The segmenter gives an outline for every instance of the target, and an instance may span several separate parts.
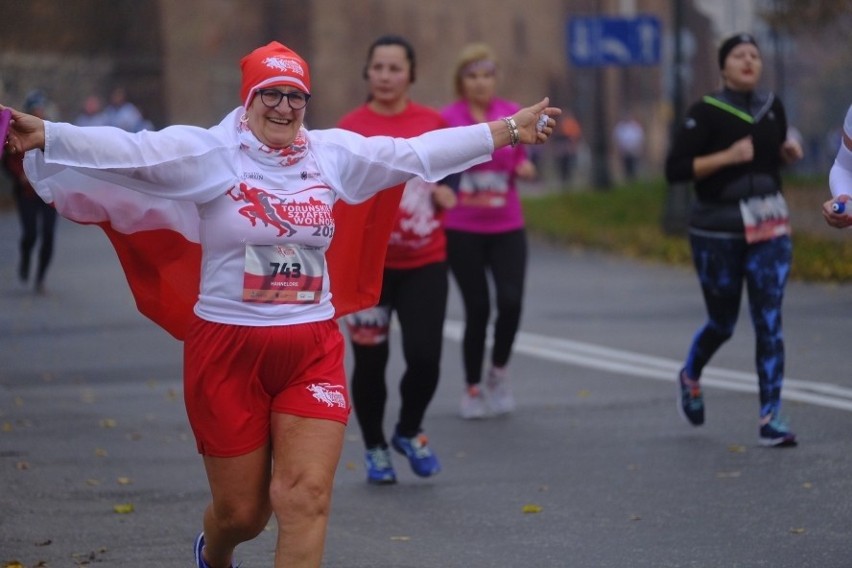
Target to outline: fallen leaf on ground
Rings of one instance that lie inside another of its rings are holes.
[[[717,472],[716,476],[718,477],[716,478],[737,478],[741,476],[741,472],[739,471],[731,471],[729,472]]]
[[[522,507],[522,512],[525,514],[533,514],[542,512],[543,508],[541,506],[533,504],[527,504]]]
[[[118,504],[114,505],[114,512],[121,514],[126,514],[134,512],[134,507],[132,503],[125,503],[123,504]]]

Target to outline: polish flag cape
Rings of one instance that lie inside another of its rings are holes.
[[[85,129],[51,122],[45,134],[50,139],[49,152],[29,151],[25,158],[25,172],[40,196],[66,218],[79,223],[98,225],[109,238],[121,263],[139,311],[179,339],[184,339],[198,298],[201,269],[200,218],[196,205],[169,189],[162,193],[155,180],[168,180],[169,188],[180,181],[183,174],[178,166],[160,172],[148,170],[148,159],[163,165],[163,144],[176,143],[179,152],[189,152],[179,165],[194,170],[218,167],[216,163],[241,148],[234,125],[241,109],[236,109],[217,126],[207,130],[190,127],[174,127],[170,133],[138,133],[136,137],[157,136],[142,148],[124,136],[112,138],[110,132]],[[489,126],[483,123],[475,126],[440,129],[406,140],[377,136],[374,141],[344,130],[315,131],[312,143],[321,149],[317,157],[336,152],[338,162],[329,161],[324,172],[333,188],[355,185],[369,199],[354,206],[339,200],[334,203],[335,235],[326,254],[335,318],[375,305],[379,298],[387,244],[399,205],[401,190],[378,191],[399,184],[416,175],[432,182],[490,159],[494,148]],[[346,177],[341,179],[334,163],[348,163]],[[212,145],[223,148],[224,153],[205,154],[204,150]],[[107,152],[98,150],[106,143],[115,144]],[[46,154],[59,155],[59,159],[48,161]],[[191,152],[200,148],[200,156]]]
[[[193,203],[151,196],[91,177],[77,169],[43,163],[39,169],[40,178],[34,184],[41,197],[54,205],[60,215],[78,223],[96,225],[102,229],[115,249],[139,311],[179,340],[185,337],[199,292],[201,257],[198,211]],[[401,189],[379,192],[363,204],[351,205],[338,200],[334,205],[335,237],[326,255],[336,318],[372,306],[378,303],[387,244],[401,196]]]

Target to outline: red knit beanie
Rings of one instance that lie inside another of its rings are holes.
[[[308,65],[299,55],[279,42],[273,42],[256,49],[247,55],[241,60],[242,80],[240,95],[245,109],[249,106],[254,93],[259,89],[275,86],[288,85],[310,94],[310,74]]]

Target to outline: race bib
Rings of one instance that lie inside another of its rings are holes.
[[[746,242],[754,243],[768,240],[791,233],[788,208],[785,200],[781,193],[771,195],[747,198],[740,201],[740,209],[744,225]]]
[[[378,345],[387,341],[391,320],[391,311],[389,306],[378,305],[346,316],[344,320],[348,329],[352,342],[357,345],[370,346]]]
[[[500,208],[506,205],[509,186],[509,177],[507,173],[492,171],[483,171],[481,172],[466,172],[462,174],[459,184],[458,200],[460,205],[485,208]]]
[[[324,260],[322,248],[293,244],[284,245],[246,245],[243,300],[247,302],[281,304],[312,304],[320,301],[323,286]]]

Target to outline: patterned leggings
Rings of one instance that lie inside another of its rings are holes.
[[[722,344],[732,336],[739,312],[744,279],[748,292],[749,309],[756,336],[756,363],[759,385],[761,419],[769,415],[779,417],[784,368],[784,349],[781,308],[792,259],[792,245],[789,235],[750,245],[743,239],[710,237],[691,234],[690,241],[694,263],[702,289],[709,320],[695,335],[686,361],[685,370],[688,377],[698,380],[703,369]]]

